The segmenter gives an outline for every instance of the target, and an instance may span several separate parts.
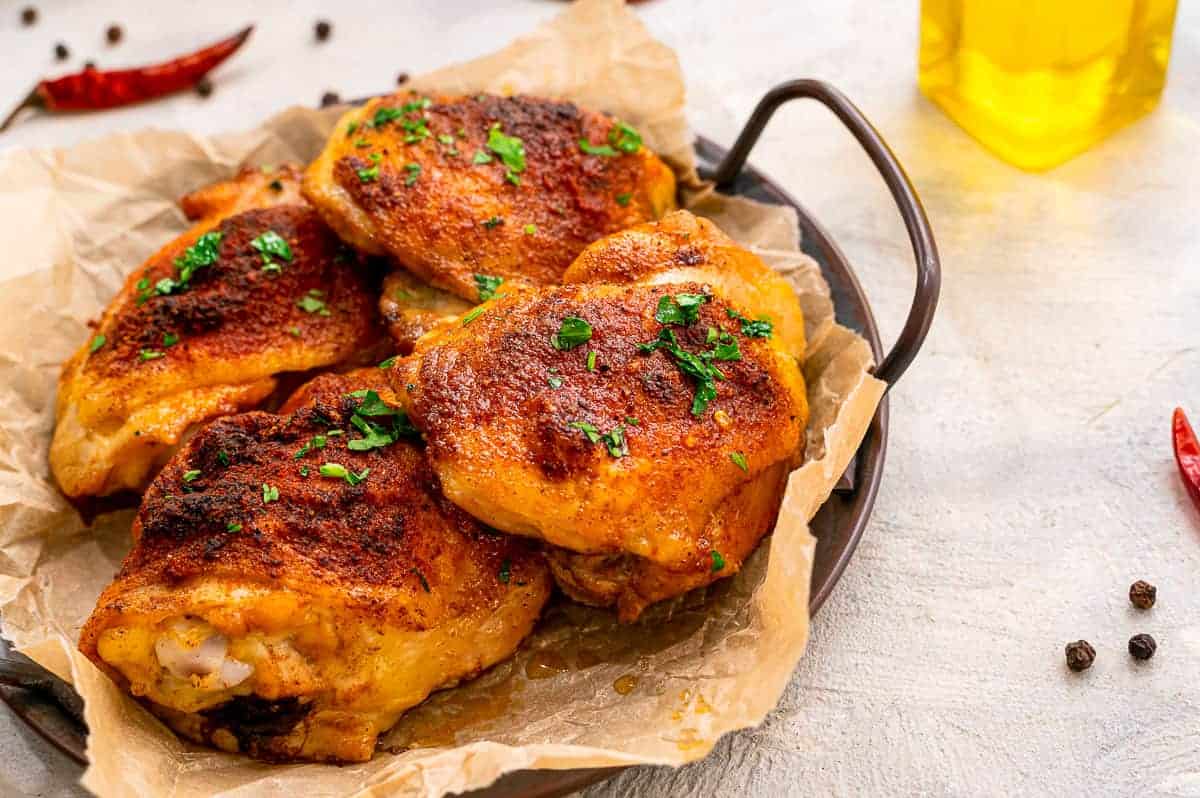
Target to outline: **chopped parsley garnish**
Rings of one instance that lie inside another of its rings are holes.
[[[236,533],[242,531],[243,527],[241,523],[237,522],[229,522],[226,527],[226,531],[230,533]]]
[[[430,586],[425,576],[420,569],[413,567],[415,568],[410,569],[410,573],[414,574],[418,579],[424,592],[428,593],[432,592]]]
[[[343,465],[336,463],[328,462],[323,464],[319,468],[319,472],[321,476],[329,478],[344,479],[350,486],[356,486],[366,479],[370,472],[370,468],[364,468],[360,473],[356,474],[348,469]]]
[[[295,326],[288,328],[288,332],[295,337],[301,337],[301,332],[299,328]]]
[[[198,469],[193,469],[185,472],[182,476],[182,481],[185,483],[190,483],[196,480],[202,475],[202,471]]]
[[[560,389],[564,383],[564,381],[562,377],[552,373],[547,378],[547,384],[553,389]]]
[[[354,146],[357,148],[368,148],[372,145],[369,141],[364,138],[360,138],[354,141]]]
[[[724,569],[726,563],[724,558],[721,553],[713,549],[710,553],[711,554],[712,564],[711,568],[712,572],[718,572]]]
[[[378,178],[380,170],[378,164],[377,164],[368,168],[361,169],[357,169],[356,173],[361,183],[366,183],[375,182]]]
[[[229,456],[226,451],[220,450],[217,454],[217,458],[216,458],[221,465],[226,467],[230,465],[230,460]]]
[[[711,300],[711,296],[703,294],[690,294],[682,293],[673,297],[665,295],[661,297],[655,314],[655,319],[662,324],[672,324],[684,326],[694,323],[699,317],[700,305]]]
[[[296,452],[293,459],[300,459],[311,451],[325,448],[327,441],[326,436],[322,435],[315,435]]]
[[[416,183],[422,170],[421,164],[416,163],[407,163],[404,167],[405,171],[408,173],[405,182],[405,186],[411,186]]]
[[[498,578],[500,582],[507,584],[511,578],[511,563],[509,559],[505,558],[502,563],[498,574]]]
[[[625,424],[620,424],[607,433],[601,434],[595,426],[585,421],[575,421],[567,424],[569,428],[581,430],[591,444],[603,443],[612,457],[619,458],[629,454],[625,433]]]
[[[94,336],[89,344],[89,352],[94,353],[104,346],[107,340],[105,335],[101,334],[98,334]]]
[[[478,292],[478,297],[481,302],[490,300],[494,298],[497,290],[504,281],[504,278],[490,275],[476,273],[473,276]]]
[[[289,243],[282,237],[272,230],[267,230],[251,241],[251,247],[258,251],[261,255],[265,270],[270,266],[276,266],[269,271],[279,272],[280,268],[274,263],[273,258],[277,258],[290,263],[293,259],[293,254]]]
[[[306,465],[301,467],[299,472],[302,477],[308,477],[310,472],[309,471],[309,467]]]
[[[454,144],[455,140],[453,136],[446,134],[437,135],[437,139],[441,144],[449,146]]]
[[[618,154],[614,149],[606,144],[596,145],[591,144],[586,138],[582,138],[578,141],[580,150],[586,154],[605,157],[614,157]]]
[[[712,358],[716,360],[727,361],[738,361],[742,359],[737,339],[728,332],[721,332],[715,347],[712,353]]]
[[[732,308],[727,308],[727,317],[741,321],[741,333],[748,337],[756,337],[763,338],[770,337],[773,331],[773,325],[771,321],[768,317],[764,316],[756,320],[750,320],[743,316],[736,310]]]
[[[632,193],[628,192],[620,193],[616,195],[615,199],[618,205],[622,207],[626,207],[629,205],[632,198]]]
[[[178,335],[174,333],[164,333],[162,339],[162,345],[164,348],[168,348],[176,344],[180,340]]]
[[[590,443],[598,443],[601,439],[601,435],[595,426],[585,421],[568,422],[568,428],[577,429],[584,433]]]
[[[630,416],[626,416],[625,419],[626,424],[633,426],[638,426],[640,422],[637,417]]]
[[[217,231],[209,231],[201,236],[178,257],[173,262],[177,270],[177,277],[164,277],[155,283],[152,291],[148,277],[144,277],[135,285],[139,292],[136,301],[138,305],[144,304],[153,294],[166,295],[181,291],[187,287],[195,272],[202,267],[209,266],[216,262],[219,256],[219,246],[224,235]]]
[[[397,356],[392,356],[382,361],[378,364],[378,368],[383,369],[388,369],[392,367],[397,360]]]
[[[597,357],[596,352],[593,350],[588,352],[586,363],[587,370],[593,373],[596,369],[596,361]]]
[[[348,124],[346,131],[346,136],[349,137],[353,135],[357,130],[359,126],[359,122],[352,122]]]
[[[696,388],[691,409],[692,414],[698,416],[703,415],[709,403],[716,398],[715,382],[725,379],[724,374],[709,361],[713,356],[712,352],[699,356],[685,350],[680,347],[673,331],[669,328],[663,328],[656,340],[638,345],[639,352],[649,353],[663,348],[673,356],[679,369],[695,381]]]
[[[537,228],[535,224],[531,223],[524,226],[523,231],[525,235],[533,235],[537,233]]]
[[[414,436],[418,434],[404,412],[385,403],[375,390],[359,390],[347,395],[361,401],[349,421],[364,437],[348,440],[347,449],[354,451],[366,451],[387,446],[406,436]],[[368,419],[381,417],[391,417],[390,427]]]
[[[166,355],[162,351],[147,349],[141,349],[138,356],[141,362],[157,359],[164,357]]]
[[[638,131],[628,124],[617,120],[610,130],[607,137],[610,144],[617,149],[628,154],[636,153],[642,147],[642,139]]]
[[[494,160],[489,154],[482,150],[477,150],[472,159],[472,163],[476,165],[481,165],[490,163]]]
[[[745,472],[748,472],[748,463],[743,453],[734,451],[730,455],[731,461],[739,468]]]
[[[369,127],[376,128],[380,128],[386,126],[387,124],[403,117],[405,112],[401,108],[389,107],[380,107],[376,111],[371,121],[367,123]]]
[[[323,316],[327,316],[331,315],[329,310],[324,300],[320,298],[324,295],[324,292],[318,289],[310,289],[307,295],[297,301],[297,306],[301,309],[310,314],[314,313]]]
[[[277,487],[264,483],[262,485],[262,499],[264,504],[268,504],[279,500],[279,492]]]
[[[483,221],[482,224],[486,229],[492,229],[499,225],[503,224],[503,219],[499,216],[493,216],[488,219]]]
[[[489,130],[487,147],[500,158],[506,168],[506,179],[516,185],[520,185],[520,180],[517,175],[525,170],[526,166],[525,149],[521,139],[514,136],[507,136],[501,131],[499,123],[494,123]]]
[[[593,332],[591,325],[585,320],[576,316],[568,316],[562,320],[559,331],[551,338],[551,342],[555,349],[562,351],[568,351],[590,340]]]
[[[462,322],[463,327],[467,326],[479,317],[483,313],[485,309],[482,305],[475,308],[464,316]]]

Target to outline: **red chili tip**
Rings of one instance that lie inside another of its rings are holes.
[[[1172,419],[1172,432],[1174,453],[1178,468],[1188,493],[1197,509],[1200,510],[1200,444],[1183,410],[1177,407],[1174,411]]]

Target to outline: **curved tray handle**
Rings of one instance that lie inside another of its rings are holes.
[[[898,206],[909,236],[916,262],[917,280],[913,303],[904,326],[896,342],[874,372],[891,387],[903,374],[918,352],[930,328],[939,296],[941,277],[940,261],[930,224],[919,198],[904,170],[884,140],[857,107],[839,91],[823,81],[804,79],[786,82],[771,89],[758,104],[734,145],[714,173],[713,178],[718,186],[726,186],[734,180],[745,164],[751,150],[775,111],[786,102],[800,98],[814,99],[828,108],[847,128],[865,150],[884,180]]]

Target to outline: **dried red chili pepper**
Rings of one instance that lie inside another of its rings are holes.
[[[109,109],[153,99],[191,87],[240,48],[254,29],[251,25],[235,35],[195,52],[157,65],[119,70],[99,70],[89,66],[81,72],[55,79],[41,81],[17,108],[13,110],[0,126],[0,131],[6,129],[24,108],[38,108],[49,111],[80,111]]]
[[[1174,451],[1179,470],[1188,493],[1199,511],[1200,509],[1200,444],[1182,409],[1177,407],[1174,412],[1172,429],[1173,433]]]

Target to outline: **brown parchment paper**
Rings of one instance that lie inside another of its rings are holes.
[[[622,628],[610,614],[569,604],[554,605],[516,657],[467,684],[438,694],[408,714],[384,739],[385,750],[360,766],[268,765],[184,744],[115,687],[75,649],[79,629],[128,547],[131,512],[109,513],[87,528],[57,492],[46,464],[58,367],[88,335],[87,320],[97,317],[129,271],[186,225],[174,201],[184,192],[233,173],[240,164],[306,161],[317,153],[338,112],[297,109],[283,112],[255,131],[207,139],[171,130],[121,134],[61,151],[11,151],[0,156],[0,582],[3,631],[25,653],[73,684],[86,701],[90,763],[82,783],[100,796],[430,796],[484,786],[506,771],[525,768],[570,768],[645,763],[678,764],[704,756],[723,732],[759,723],[776,703],[808,641],[807,601],[814,546],[806,524],[824,501],[861,440],[886,386],[866,373],[872,358],[866,341],[834,322],[828,288],[814,263],[799,252],[794,212],[699,191],[692,205],[791,278],[805,307],[810,345],[805,367],[812,408],[807,462],[794,474],[774,533],[734,578],[651,609],[639,624]],[[621,0],[582,0],[545,25],[492,56],[423,76],[416,85],[450,91],[512,91],[564,97],[617,114],[640,128],[650,146],[666,155],[688,185],[697,186],[684,108],[683,80],[673,51],[652,39]]]

